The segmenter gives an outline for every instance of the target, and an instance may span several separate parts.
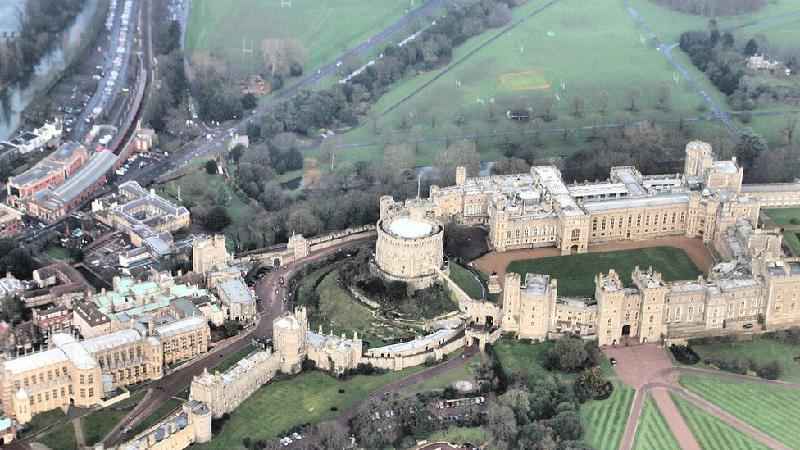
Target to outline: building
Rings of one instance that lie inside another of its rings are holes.
[[[5,277],[0,278],[0,299],[12,297],[20,293],[24,290],[26,286],[23,282],[19,280],[10,273],[7,273]]]
[[[389,197],[382,197],[381,202],[382,215],[377,225],[377,240],[375,257],[373,267],[380,276],[388,280],[405,282],[415,289],[430,287],[438,278],[438,271],[447,271],[443,250],[444,227],[413,208],[408,208],[407,213],[397,212],[389,207],[383,208],[384,204],[389,205],[394,201]]]
[[[174,251],[174,244],[171,233],[189,227],[191,223],[190,214],[187,208],[175,205],[152,191],[148,191],[140,186],[135,180],[121,184],[116,194],[96,200],[92,203],[92,209],[94,216],[98,221],[127,234],[131,242],[137,249],[124,255],[120,255],[120,261],[124,258],[132,259],[142,254],[138,249],[145,248],[146,252],[150,257],[159,258]]]
[[[56,187],[47,187],[37,192],[31,197],[21,203],[21,207],[27,214],[49,223],[54,222],[68,214],[86,200],[105,184],[114,165],[119,157],[106,149],[92,154],[87,163],[61,184]]]
[[[468,178],[463,168],[457,169],[456,186],[442,188],[432,185],[429,199],[414,199],[399,205],[389,198],[382,199],[379,231],[388,220],[408,214],[440,221],[450,221],[487,227],[490,247],[499,252],[518,248],[557,247],[565,254],[585,252],[591,244],[678,236],[700,239],[724,259],[707,277],[666,283],[660,274],[649,268],[637,268],[632,274],[632,286],[624,286],[617,272],[596,275],[594,298],[559,298],[557,281],[544,274],[506,274],[502,289],[502,310],[494,311],[466,298],[461,307],[472,321],[529,339],[545,339],[569,332],[598,339],[599,345],[611,345],[629,340],[641,342],[679,342],[692,337],[761,331],[800,325],[800,298],[795,294],[800,287],[800,260],[782,257],[780,231],[756,228],[761,206],[800,206],[800,184],[742,185],[743,171],[736,161],[716,161],[709,144],[695,141],[687,144],[684,170],[682,174],[647,176],[632,167],[613,167],[607,181],[566,185],[555,166],[533,167],[529,174]],[[380,240],[376,248],[376,261],[404,261],[416,256],[415,249],[396,246],[386,251]]]
[[[163,420],[137,435],[131,440],[110,448],[107,450],[177,450],[185,448],[195,443],[200,444],[210,441],[212,437],[211,420],[211,413],[206,404],[190,400]]]
[[[257,313],[256,302],[255,297],[243,280],[240,275],[235,278],[225,280],[216,285],[216,291],[221,302],[228,311],[228,318],[232,320],[249,323],[254,321]]]
[[[193,272],[200,274],[205,274],[216,269],[223,269],[227,267],[232,258],[227,252],[225,239],[225,235],[216,235],[199,239],[195,239],[193,243]]]
[[[205,318],[201,317],[190,317],[157,327],[154,334],[161,342],[163,353],[163,363],[165,366],[172,365],[190,359],[207,352],[210,339],[210,329]]]
[[[43,159],[31,168],[19,175],[9,179],[7,185],[8,203],[13,206],[22,207],[21,200],[27,199],[48,188],[61,185],[84,165],[89,159],[89,153],[83,145],[73,142],[69,142],[62,145],[55,151]]]
[[[22,213],[4,204],[0,204],[0,238],[10,237],[18,233],[23,225],[22,220]]]

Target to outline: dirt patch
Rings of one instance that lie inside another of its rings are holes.
[[[547,80],[542,70],[536,69],[524,71],[501,74],[498,78],[498,81],[501,87],[514,91],[539,90],[549,89],[551,85]]]
[[[700,270],[707,274],[714,263],[713,258],[703,243],[701,239],[693,239],[682,237],[671,237],[644,241],[629,241],[601,244],[590,246],[588,250],[591,253],[598,252],[606,252],[657,247],[672,247],[682,249]],[[502,253],[492,252],[474,261],[475,267],[484,272],[490,274],[496,272],[502,282],[509,264],[515,261],[560,256],[562,250],[554,248],[541,248],[537,249],[528,249],[514,250]]]
[[[643,345],[604,347],[603,351],[607,357],[616,359],[615,372],[623,383],[637,389],[649,383],[665,381],[664,374],[672,367],[672,363],[665,350],[655,344],[641,344]]]

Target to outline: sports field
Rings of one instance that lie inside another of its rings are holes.
[[[701,410],[679,396],[673,395],[673,400],[701,448],[705,450],[767,450],[767,448],[748,436],[731,427],[717,418]]]
[[[665,450],[680,450],[680,447],[652,398],[649,395],[645,400],[635,437],[634,450],[650,450],[654,449]]]
[[[791,448],[800,448],[800,399],[800,390],[780,386],[734,380],[728,380],[715,377],[696,375],[685,375],[680,378],[680,384],[745,422],[780,441]]]
[[[558,280],[558,295],[566,297],[592,297],[595,291],[594,278],[599,273],[607,273],[611,269],[615,269],[626,286],[631,286],[631,273],[637,265],[644,270],[651,266],[657,271],[661,272],[665,281],[686,280],[695,279],[701,273],[685,252],[681,249],[670,247],[655,247],[641,249],[599,253],[589,253],[559,257],[551,257],[511,262],[506,271],[520,273],[523,277],[527,273],[549,274]]]
[[[234,68],[245,69],[250,73],[263,69],[262,44],[266,39],[290,40],[297,43],[305,56],[304,68],[309,69],[332,61],[338,54],[382,30],[404,14],[410,5],[419,6],[419,0],[226,0],[193,0],[188,25],[185,44],[188,54],[192,56],[207,54],[225,61]]]
[[[591,400],[580,407],[580,414],[585,428],[584,441],[597,450],[617,450],[624,431],[634,394],[634,390],[619,383],[614,383],[614,390],[611,396],[604,400]]]

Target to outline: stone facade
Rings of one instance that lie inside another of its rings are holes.
[[[200,274],[205,274],[213,270],[218,269],[226,268],[231,259],[226,248],[225,235],[215,235],[211,237],[198,238],[193,241],[193,272]]]
[[[443,249],[444,230],[442,225],[411,208],[399,213],[389,209],[384,209],[382,205],[394,203],[390,197],[382,198],[381,218],[377,225],[377,238],[374,267],[380,276],[389,280],[407,282],[413,289],[422,289],[430,286],[438,279],[437,270],[447,270]]]

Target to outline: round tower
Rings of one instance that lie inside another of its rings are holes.
[[[301,369],[302,362],[306,356],[306,344],[305,340],[308,327],[306,312],[305,308],[301,308],[296,309],[294,314],[287,314],[276,319],[273,323],[273,344],[276,354],[280,357],[281,365],[280,369],[283,373],[290,374],[298,373]]]
[[[190,421],[194,426],[195,442],[200,444],[209,442],[212,438],[212,428],[211,430],[212,415],[210,409],[204,403],[198,402],[190,402],[191,405],[187,404],[189,410],[188,413]]]

